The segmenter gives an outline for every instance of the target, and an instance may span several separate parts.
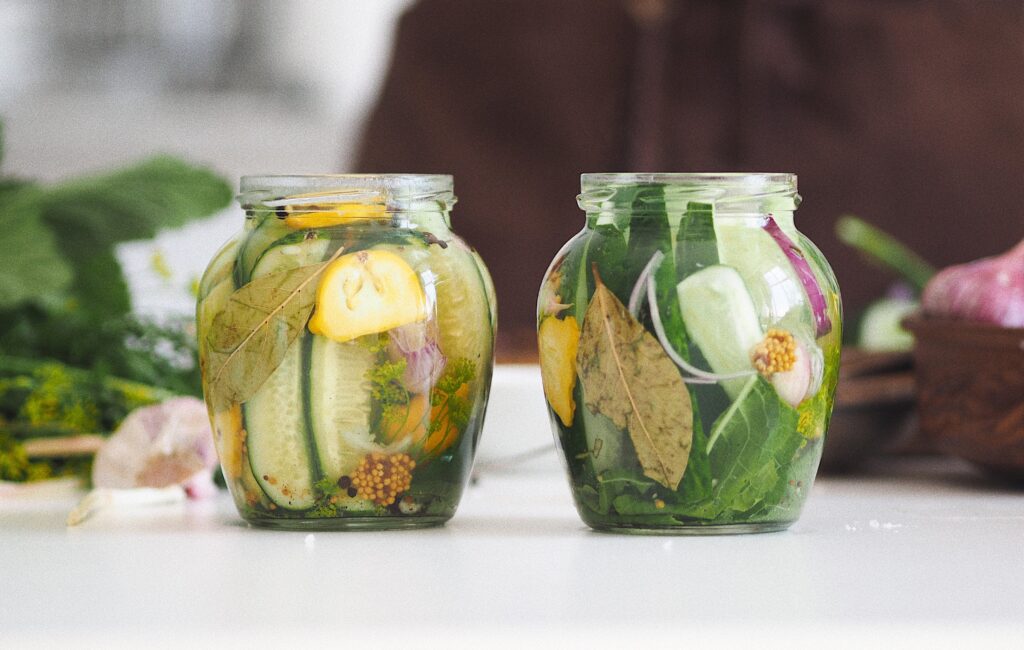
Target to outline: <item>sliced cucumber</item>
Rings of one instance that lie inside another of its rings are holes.
[[[377,354],[359,341],[340,343],[315,335],[307,347],[308,371],[305,392],[313,440],[322,476],[333,481],[351,472],[365,454],[380,447],[375,444],[370,431],[370,422],[372,406],[370,388],[365,378],[377,361]]]
[[[234,238],[221,247],[214,256],[203,275],[199,285],[197,300],[202,301],[217,287],[226,279],[231,277],[239,247],[239,238]]]
[[[756,309],[761,324],[786,327],[792,331],[808,331],[813,339],[814,327],[812,313],[801,283],[785,253],[764,229],[744,218],[724,218],[714,222],[720,263],[734,268],[745,283]]]
[[[228,276],[223,278],[216,286],[209,290],[205,297],[197,302],[197,322],[201,332],[208,332],[214,317],[224,309],[231,295],[235,289],[232,278]]]
[[[205,337],[210,330],[215,316],[222,311],[235,289],[232,277],[229,275],[221,280],[206,296],[197,302],[197,322],[198,328],[197,332],[199,337]],[[206,350],[205,338],[199,338],[199,355],[201,368],[205,368]]]
[[[496,293],[492,278],[482,258],[475,249],[471,251],[474,259],[477,264],[479,274],[481,278],[488,301],[491,319],[491,325],[492,333],[496,334],[497,326],[497,310]]]
[[[752,369],[750,351],[764,336],[752,299],[739,273],[729,266],[714,265],[694,273],[679,283],[677,289],[682,316],[688,332],[703,354],[714,372],[724,374]],[[739,378],[720,382],[727,394],[734,400],[748,379]]]
[[[270,214],[264,218],[255,229],[247,233],[240,245],[234,270],[236,285],[240,287],[249,282],[256,274],[256,269],[263,255],[274,248],[274,243],[294,232],[283,224],[281,220]]]
[[[427,276],[433,278],[432,287],[425,281],[424,288],[429,292],[433,288],[435,301],[435,315],[442,352],[450,359],[465,358],[481,364],[490,353],[493,343],[493,335],[490,304],[483,275],[486,271],[479,266],[470,248],[459,240],[453,240],[447,247],[429,246],[427,256],[415,269],[426,280]]]
[[[302,396],[303,385],[302,338],[290,347],[282,363],[243,407],[250,466],[256,479],[267,496],[280,507],[295,510],[307,509],[316,500],[312,485],[316,479],[315,461],[311,453]],[[272,248],[262,255],[252,277],[258,277],[271,273],[316,263],[322,259],[328,244],[327,240],[309,240],[302,243]]]
[[[297,243],[286,243],[272,247],[262,254],[252,277],[256,278],[269,273],[289,270],[303,266],[317,264],[324,260],[331,243],[329,239],[312,239],[301,241]]]
[[[311,507],[315,499],[313,484],[315,480],[301,400],[301,345],[292,345],[281,364],[243,408],[250,465],[254,475],[265,493],[277,505],[287,509],[300,510]]]

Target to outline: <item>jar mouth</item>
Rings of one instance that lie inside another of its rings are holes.
[[[236,199],[246,208],[260,206],[275,210],[286,210],[290,213],[321,212],[340,206],[364,205],[379,206],[384,213],[414,210],[447,212],[457,200],[453,192],[453,176],[444,174],[422,174],[388,173],[381,174],[256,175],[242,176],[240,183],[240,193]]]
[[[795,209],[800,200],[797,190],[797,175],[793,173],[765,172],[667,172],[645,173],[620,172],[616,173],[585,173],[581,175],[581,192],[577,198],[580,208],[588,212],[601,211],[642,213],[649,208],[655,211],[673,210],[672,203],[684,205],[690,201],[715,205],[716,214],[737,216],[758,214],[767,210],[784,208]]]

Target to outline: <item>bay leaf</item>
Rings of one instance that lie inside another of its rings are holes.
[[[595,272],[596,288],[585,314],[577,359],[577,366],[584,389],[585,404],[591,411],[606,416],[615,426],[628,431],[645,476],[673,490],[677,488],[686,470],[693,437],[692,405],[689,394],[675,365],[655,338],[631,315],[623,304],[601,281]]]
[[[208,382],[215,405],[245,401],[251,397],[282,362],[288,349],[301,333],[315,305],[317,283],[316,279],[343,251],[340,247],[330,259],[322,263],[274,272],[252,280],[231,295],[225,307],[214,319],[206,337]]]

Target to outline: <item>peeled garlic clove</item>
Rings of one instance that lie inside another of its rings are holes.
[[[783,400],[794,407],[804,400],[809,393],[813,383],[813,371],[811,359],[804,345],[798,342],[795,347],[794,352],[795,360],[791,369],[784,372],[777,372],[772,375],[770,380],[779,396]]]
[[[101,488],[165,487],[185,484],[200,472],[209,475],[217,460],[207,412],[202,401],[192,397],[171,398],[159,404],[137,409],[130,414],[96,455],[92,476],[94,487]]]

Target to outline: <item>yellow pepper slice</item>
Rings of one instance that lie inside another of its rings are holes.
[[[564,319],[548,316],[540,324],[538,336],[541,368],[544,392],[551,407],[565,426],[571,426],[576,406],[573,395],[576,379],[576,358],[580,336],[580,330],[575,317],[570,316]]]
[[[425,320],[428,316],[425,294],[419,279],[414,270],[399,255],[383,250],[366,250],[341,256],[328,266],[318,287],[314,313],[309,322],[310,331],[342,343],[364,335],[382,332],[404,325]]]

